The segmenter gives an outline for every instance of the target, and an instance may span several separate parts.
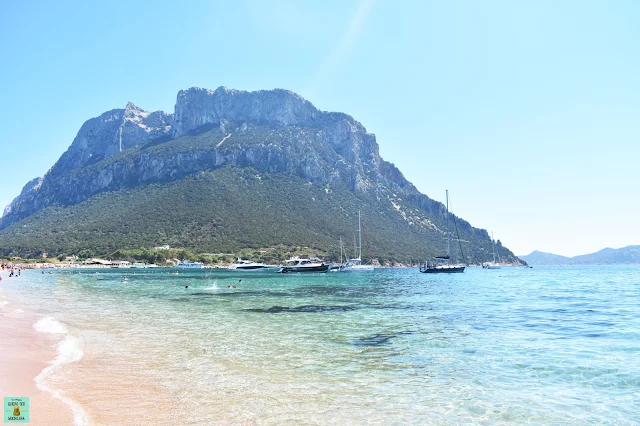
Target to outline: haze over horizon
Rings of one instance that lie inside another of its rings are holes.
[[[161,0],[152,8],[139,4],[9,3],[0,19],[5,66],[0,71],[4,101],[0,107],[0,127],[4,130],[3,163],[0,173],[0,206],[8,205],[28,180],[43,175],[69,146],[83,122],[110,109],[123,108],[129,100],[144,109],[172,112],[176,93],[193,85],[213,89],[220,86],[246,90],[285,88],[300,94],[320,109],[348,113],[376,135],[382,157],[394,163],[420,191],[441,202],[446,188],[450,190],[453,212],[477,227],[485,228],[516,254],[524,255],[536,250],[570,257],[640,243],[637,217],[640,210],[638,157],[640,72],[640,6],[632,2],[606,3],[569,1],[559,4],[549,1],[523,5],[499,1],[483,4],[468,2],[416,2],[404,7],[367,0],[304,5],[285,0],[265,3],[250,0],[231,5],[214,5],[201,1],[184,6]]]

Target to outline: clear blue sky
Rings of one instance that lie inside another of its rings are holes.
[[[445,187],[450,190],[454,212],[477,226],[493,230],[496,237],[519,255],[538,249],[570,256],[640,242],[640,1],[569,1],[321,1],[312,5],[290,0],[215,2],[210,1],[100,2],[15,2],[2,0],[0,18],[0,127],[1,131],[0,204],[7,205],[29,179],[43,175],[66,149],[85,120],[132,101],[144,109],[172,111],[178,90],[193,86],[215,88],[222,85],[247,90],[286,88],[301,94],[321,109],[348,112],[376,134],[382,156],[397,165],[411,182],[432,198],[443,200]]]

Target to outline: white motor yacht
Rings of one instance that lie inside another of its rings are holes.
[[[233,264],[226,269],[233,270],[241,270],[245,271],[250,270],[259,270],[267,268],[268,266],[262,263],[258,263],[253,261],[247,260],[240,258]]]

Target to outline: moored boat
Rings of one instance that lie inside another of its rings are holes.
[[[278,272],[283,273],[326,273],[329,269],[329,264],[316,257],[302,256],[295,256],[287,260],[285,265],[281,267]]]
[[[375,266],[371,265],[362,264],[360,258],[355,258],[353,259],[349,259],[346,263],[341,269],[342,272],[356,272],[363,271],[361,272],[369,271],[373,271]]]
[[[420,266],[420,273],[460,273],[464,272],[466,266],[459,264],[451,264],[450,251],[449,215],[449,202],[448,189],[446,192],[446,224],[447,246],[447,252],[446,256],[438,256],[434,257],[435,262],[426,262]],[[464,256],[460,245],[460,251],[463,258]]]
[[[347,260],[340,270],[343,272],[360,272],[373,271],[374,269],[373,265],[362,264],[362,237],[361,220],[360,209],[358,212],[358,244],[357,246],[354,237],[354,251],[355,257]]]
[[[465,269],[465,265],[452,265],[447,262],[445,263],[440,263],[436,262],[432,263],[427,262],[422,266],[420,268],[420,272],[425,273],[462,273]],[[436,257],[437,260],[444,261],[443,257]]]
[[[192,269],[202,269],[204,265],[200,262],[196,262],[184,261],[184,260],[179,262],[176,266],[177,268]]]
[[[230,265],[227,269],[232,270],[241,270],[245,271],[250,270],[258,270],[267,268],[268,266],[264,264],[240,258],[234,264]]]
[[[498,256],[498,262],[496,262],[496,258],[495,241],[493,237],[493,233],[491,233],[492,246],[493,250],[493,262],[488,262],[482,265],[483,269],[501,269],[499,262],[499,253]]]

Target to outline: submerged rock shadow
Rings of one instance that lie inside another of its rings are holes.
[[[273,306],[269,308],[254,308],[242,309],[246,312],[267,313],[307,313],[330,312],[343,312],[356,310],[362,308],[359,306],[346,306],[324,305],[303,305],[301,306],[292,307],[278,306]]]
[[[213,290],[209,292],[195,292],[190,294],[190,296],[197,297],[226,297],[249,296],[281,296],[285,297],[291,295],[288,293],[282,292],[266,291],[249,290],[233,291],[217,291]]]
[[[353,340],[352,343],[357,346],[377,346],[388,345],[392,343],[391,340],[398,337],[402,335],[409,335],[414,333],[410,331],[402,331],[404,332],[392,333],[378,333],[370,336],[358,338]]]

